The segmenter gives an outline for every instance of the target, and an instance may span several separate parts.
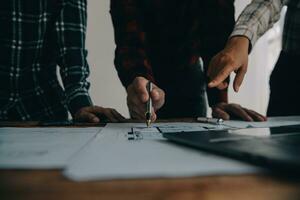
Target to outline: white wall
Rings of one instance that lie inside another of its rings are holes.
[[[91,94],[95,104],[107,107],[113,107],[120,111],[123,115],[128,116],[128,112],[126,104],[126,96],[124,88],[121,85],[113,65],[114,51],[115,46],[113,32],[110,15],[109,14],[109,0],[88,0],[88,23],[87,46],[89,53],[88,60],[90,64],[91,72],[90,80],[91,82]],[[273,33],[267,35],[258,42],[252,53],[250,60],[249,69],[243,85],[240,92],[236,95],[230,87],[230,100],[248,107],[263,113],[265,112],[268,100],[268,76],[277,56],[280,45],[280,38],[278,38],[278,33],[273,31]],[[236,0],[237,15],[243,8],[250,0]]]
[[[115,46],[114,41],[113,29],[109,12],[109,0],[88,0],[88,20],[87,43],[87,48],[89,52],[88,59],[90,66],[91,74],[90,78],[91,86],[91,95],[93,100],[95,104],[107,107],[111,107],[115,108],[124,115],[128,116],[128,112],[126,104],[126,99],[125,90],[122,86],[119,80],[115,69],[113,64],[114,54],[114,50]]]
[[[281,38],[283,19],[274,26],[274,28],[267,32],[256,44],[249,58],[249,62],[248,71],[245,78],[242,86],[239,93],[234,92],[231,85],[229,91],[229,98],[231,102],[239,103],[246,107],[253,109],[261,113],[265,114],[267,108],[269,97],[269,76],[278,57],[281,47]],[[252,1],[248,0],[236,0],[235,7],[236,5],[236,18],[246,5]],[[234,76],[230,79],[233,80]]]

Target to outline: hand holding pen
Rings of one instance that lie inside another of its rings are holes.
[[[132,83],[127,87],[127,104],[129,109],[130,115],[132,119],[145,120],[146,120],[146,116],[145,114],[147,110],[146,108],[149,97],[151,97],[152,103],[151,122],[154,122],[156,119],[156,111],[160,109],[164,104],[165,100],[165,94],[163,90],[153,83],[152,84],[152,89],[150,93],[150,96],[147,90],[147,86],[149,82],[150,81],[143,77],[136,77]]]
[[[146,124],[148,128],[151,124],[152,114],[152,101],[151,94],[153,87],[152,88],[152,83],[150,80],[147,85],[147,91],[149,95],[149,96],[146,107],[146,114],[145,112],[146,120]]]

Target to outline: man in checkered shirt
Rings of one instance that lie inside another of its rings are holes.
[[[0,120],[20,121],[31,120],[67,120],[69,111],[74,119],[89,122],[100,122],[100,115],[104,116],[113,121],[122,119],[121,115],[113,109],[107,109],[93,105],[88,92],[89,84],[87,80],[89,73],[89,67],[86,59],[87,53],[85,49],[86,24],[87,16],[86,0],[32,0],[28,1],[20,0],[7,0],[1,2],[0,11],[0,24],[1,28],[0,35]],[[57,75],[57,65],[59,66],[63,87],[59,83]]]
[[[230,74],[233,71],[237,72],[234,83],[234,90],[238,91],[247,70],[248,60],[248,53],[255,44],[258,39],[278,21],[282,8],[286,5],[288,9],[286,15],[282,43],[282,50],[279,58],[270,78],[270,97],[268,109],[268,116],[300,115],[299,97],[300,85],[300,68],[299,64],[300,50],[300,0],[253,0],[245,9],[238,19],[234,30],[224,50],[215,56],[210,65],[208,72],[209,77],[211,78],[210,87],[217,87],[222,90],[228,86],[224,81]]]

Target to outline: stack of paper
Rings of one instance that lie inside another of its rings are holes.
[[[289,116],[285,117],[274,117],[268,118],[268,121],[264,122],[250,122],[233,120],[225,121],[224,124],[226,126],[229,128],[260,128],[275,127],[284,126],[295,125],[299,125],[300,123],[300,116]]]
[[[205,175],[248,173],[255,173],[262,172],[262,169],[234,160],[210,154],[189,148],[177,145],[169,142],[162,137],[162,132],[182,132],[216,130],[222,129],[253,128],[270,127],[292,125],[300,124],[300,117],[280,117],[276,118],[271,118],[266,122],[225,121],[223,125],[218,125],[198,123],[159,123],[155,124],[149,129],[143,124],[109,124],[101,130],[101,128],[0,128],[0,169],[40,169],[65,168],[64,173],[68,178],[79,181],[86,180],[100,180],[129,178],[164,177],[183,177]]]
[[[92,140],[101,129],[102,128],[0,128],[0,169],[42,169],[63,168],[72,156],[80,151],[88,142]]]
[[[64,172],[67,177],[73,180],[79,181],[117,179],[129,178],[166,177],[185,177],[201,175],[216,174],[227,174],[254,173],[262,171],[258,168],[233,160],[198,151],[193,149],[187,148],[170,143],[161,137],[151,137],[155,131],[152,132],[142,131],[143,136],[132,140],[128,138],[131,134],[133,129],[145,126],[140,124],[110,124],[101,131],[101,132],[90,145],[78,154],[68,166]],[[170,124],[156,124],[153,126],[163,127],[172,125]],[[197,124],[191,124],[191,126],[197,126]],[[171,126],[179,125],[177,124]]]

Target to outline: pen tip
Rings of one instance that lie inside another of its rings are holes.
[[[149,126],[150,128],[151,122],[151,120],[147,120],[146,124],[148,128]]]

